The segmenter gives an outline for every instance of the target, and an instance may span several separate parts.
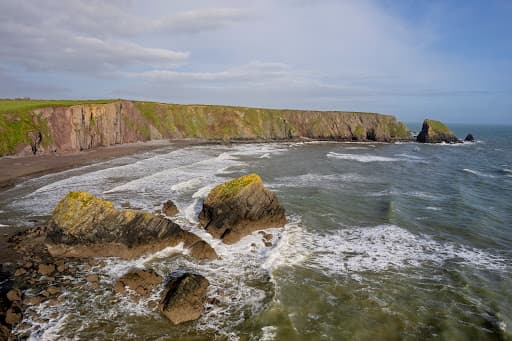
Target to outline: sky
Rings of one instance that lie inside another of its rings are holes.
[[[26,97],[60,99],[119,98],[179,103],[239,105],[272,108],[361,111],[393,114],[405,122],[416,122],[428,117],[449,123],[512,124],[512,1],[360,0],[181,0],[106,0],[0,0],[0,98]]]

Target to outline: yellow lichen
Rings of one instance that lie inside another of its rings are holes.
[[[208,196],[207,201],[213,201],[224,200],[231,197],[235,196],[240,190],[249,185],[255,183],[262,182],[262,181],[259,175],[253,173],[248,175],[237,178],[226,182],[217,186],[211,190]]]

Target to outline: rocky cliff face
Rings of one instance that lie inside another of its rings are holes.
[[[417,142],[424,143],[457,143],[461,142],[455,135],[446,125],[441,122],[429,119],[425,119],[423,123],[421,132],[417,137]]]
[[[18,133],[26,138],[16,140],[0,152],[0,156],[8,154],[41,154],[55,152],[74,152],[118,144],[167,138],[200,138],[216,140],[261,141],[303,138],[340,140],[345,141],[380,141],[384,142],[411,139],[407,127],[392,116],[369,113],[276,110],[236,107],[197,105],[179,105],[119,100],[110,103],[98,104],[90,103],[61,107],[48,107],[31,110],[32,122],[21,127]],[[16,114],[6,115],[11,118],[14,125],[16,120]],[[8,135],[1,138],[8,142]]]

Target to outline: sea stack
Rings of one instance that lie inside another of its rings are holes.
[[[417,137],[417,142],[422,143],[443,143],[441,142],[450,143],[459,143],[461,142],[449,128],[443,123],[439,121],[429,119],[425,119],[423,123],[421,132]]]
[[[280,204],[275,194],[265,188],[261,179],[256,173],[244,176],[228,181],[213,188],[205,200],[199,218],[202,225],[211,235],[222,240],[225,244],[232,244],[237,242],[243,237],[257,230],[274,227],[283,227],[286,223],[285,210]]]

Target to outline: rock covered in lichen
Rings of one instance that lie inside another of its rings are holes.
[[[180,226],[169,220],[149,213],[133,210],[117,210],[112,203],[86,192],[71,192],[58,203],[48,224],[47,241],[48,250],[52,256],[77,257],[115,256],[125,258],[131,258],[138,257],[145,253],[155,252],[167,247],[182,244],[185,248],[189,248],[192,256],[202,259],[212,259],[217,257],[215,252],[208,244],[192,233],[182,230]]]
[[[439,121],[427,119],[423,123],[421,132],[417,137],[417,142],[424,143],[439,143],[443,142],[448,143],[459,143],[460,141],[450,129],[446,125]]]
[[[198,319],[202,314],[206,300],[209,283],[207,279],[201,275],[189,273],[185,273],[172,277],[167,283],[160,302],[159,307],[160,311],[174,324],[178,324]]]
[[[285,210],[279,203],[276,195],[265,188],[261,179],[257,174],[250,174],[239,178],[228,181],[213,188],[205,200],[199,218],[202,225],[210,234],[216,238],[222,239],[224,243],[231,244],[236,242],[246,235],[258,230],[273,227],[280,227],[286,224]]]

